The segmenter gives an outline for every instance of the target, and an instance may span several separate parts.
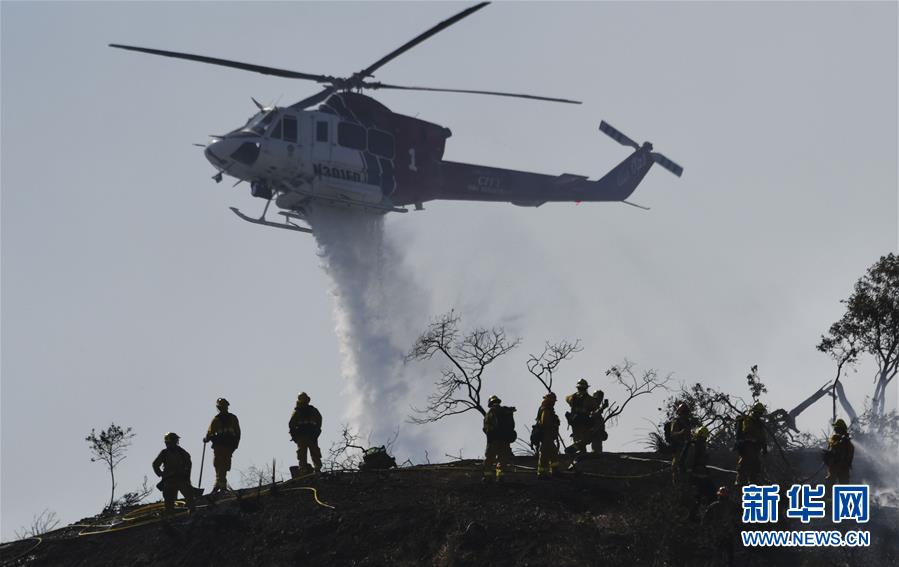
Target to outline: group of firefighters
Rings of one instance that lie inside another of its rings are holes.
[[[664,425],[665,440],[673,454],[671,462],[673,484],[694,516],[700,503],[709,501],[713,492],[718,499],[708,509],[719,515],[732,503],[726,485],[715,490],[708,474],[707,443],[710,431],[695,419],[687,403],[679,403],[672,419]],[[570,470],[591,447],[593,453],[601,453],[603,441],[607,439],[604,411],[610,406],[601,389],[589,394],[587,381],[581,378],[576,385],[576,391],[564,399],[571,409],[564,414],[572,431],[572,445],[565,450],[573,455]],[[499,397],[492,395],[482,425],[487,439],[482,479],[486,482],[502,480],[505,469],[511,465],[513,455],[511,446],[517,439],[514,417],[515,407],[503,406]],[[762,403],[755,403],[747,415],[741,415],[735,422],[735,449],[738,454],[735,486],[762,483],[762,455],[767,454],[768,436],[764,420],[766,409]],[[157,485],[163,493],[166,511],[172,511],[178,492],[182,494],[189,509],[193,509],[194,491],[190,483],[191,457],[179,444],[179,435],[168,432],[164,437],[165,447],[153,462],[154,472],[163,479]],[[300,392],[288,425],[291,438],[297,447],[298,474],[320,473],[322,464],[318,441],[322,425],[322,417],[305,392]],[[228,491],[227,474],[231,468],[232,456],[239,445],[241,435],[239,419],[229,411],[229,401],[220,397],[216,402],[217,413],[213,418],[202,442],[211,442],[216,477],[212,494]],[[560,419],[555,410],[556,394],[550,391],[542,399],[531,431],[530,442],[537,454],[537,479],[547,480],[556,474],[559,464]],[[854,451],[845,421],[837,419],[824,456],[827,469],[826,484],[848,483]],[[311,469],[307,460],[307,454],[313,459]]]
[[[733,565],[736,535],[740,529],[739,507],[730,496],[730,488],[721,485],[716,491],[708,473],[707,443],[709,436],[709,429],[696,422],[688,405],[680,402],[675,409],[676,414],[665,426],[665,438],[672,452],[672,476],[675,493],[682,508],[688,512],[690,519],[699,519],[700,506],[709,502],[714,494],[714,501],[708,505],[701,519],[713,543],[718,560],[727,565]],[[734,449],[738,454],[734,486],[738,489],[749,484],[763,484],[765,480],[762,470],[762,457],[767,454],[769,439],[764,418],[767,408],[761,403],[754,403],[747,415],[740,415],[735,421],[734,436]],[[837,418],[833,423],[834,432],[828,440],[828,448],[822,457],[826,468],[825,485],[849,484],[854,450],[845,421]]]
[[[180,436],[170,431],[164,437],[165,447],[152,463],[154,472],[162,479],[156,486],[162,491],[166,513],[172,512],[179,492],[183,495],[187,508],[193,510],[195,490],[189,483],[192,465],[190,454],[179,445]],[[231,468],[233,452],[239,447],[241,435],[239,419],[229,411],[230,404],[226,398],[218,398],[216,402],[217,414],[213,417],[202,443],[211,442],[216,479],[211,494],[230,490],[227,481],[227,474]],[[302,391],[297,398],[296,404],[288,424],[290,436],[297,448],[299,474],[320,473],[322,465],[321,453],[318,443],[322,425],[322,414],[311,404],[309,395]],[[307,454],[312,458],[313,468],[308,467]]]

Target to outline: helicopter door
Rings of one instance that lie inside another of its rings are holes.
[[[272,154],[276,159],[279,167],[288,175],[294,175],[299,171],[300,151],[298,145],[298,126],[296,117],[285,113],[272,130],[269,135]]]
[[[331,162],[331,157],[332,141],[331,124],[328,118],[320,115],[311,117],[312,125],[310,129],[312,137],[311,143],[312,151],[312,158],[314,162]]]

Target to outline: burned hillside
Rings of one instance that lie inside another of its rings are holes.
[[[159,504],[133,509],[120,516],[90,518],[35,538],[3,545],[3,565],[55,565],[100,567],[118,565],[525,565],[715,565],[703,524],[678,505],[673,495],[670,464],[656,453],[619,453],[581,461],[576,471],[564,471],[548,482],[537,482],[534,458],[516,456],[514,468],[501,483],[482,483],[480,461],[467,460],[438,465],[425,465],[374,472],[339,472],[251,488],[199,506],[194,514],[181,513],[167,522],[158,521]],[[871,521],[864,527],[872,532],[870,548],[754,549],[738,547],[734,565],[848,565],[887,566],[899,563],[899,509],[872,502]],[[733,483],[732,452],[712,452],[710,472],[716,485]],[[821,478],[817,451],[790,452],[793,465],[812,482]],[[776,529],[834,529],[834,524],[801,526],[797,523],[780,525]],[[857,472],[862,479],[867,467],[862,459]]]

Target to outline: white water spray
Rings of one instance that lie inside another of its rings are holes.
[[[346,381],[345,388],[350,401],[347,417],[354,428],[364,435],[369,435],[371,444],[382,444],[391,438],[405,420],[409,411],[412,386],[404,376],[403,358],[428,320],[426,299],[405,269],[398,248],[385,236],[383,215],[325,207],[309,209],[307,217],[318,244],[323,267],[331,278],[336,329],[342,357],[342,372]],[[419,434],[406,428],[397,440],[406,453],[418,453],[414,438]]]
[[[853,478],[853,482],[861,481],[867,483],[871,486],[872,500],[882,506],[899,507],[899,455],[895,446],[890,446],[889,440],[869,446],[868,441],[862,438],[854,438],[853,443],[856,455],[855,462],[860,462],[863,468],[860,472],[860,478]],[[854,476],[856,471],[852,470]]]

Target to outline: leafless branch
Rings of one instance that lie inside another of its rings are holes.
[[[239,471],[241,482],[241,488],[247,488],[260,487],[264,485],[273,484],[284,480],[284,475],[282,471],[277,469],[274,460],[270,463],[267,463],[261,467],[251,465],[246,469]]]
[[[453,311],[436,318],[418,339],[406,358],[406,362],[429,360],[438,353],[448,363],[440,372],[440,377],[434,382],[436,390],[428,396],[426,405],[422,408],[413,407],[414,416],[410,416],[408,422],[416,424],[432,423],[447,417],[473,411],[487,415],[481,398],[487,366],[519,345],[521,340],[508,338],[503,328],[477,328],[463,335],[459,330],[460,317]]]
[[[574,354],[583,350],[580,339],[576,339],[573,343],[565,340],[554,343],[545,342],[544,351],[538,356],[531,353],[526,364],[529,372],[541,383],[548,392],[552,392],[553,380],[553,373],[561,362],[565,360],[569,360]]]
[[[324,464],[326,468],[332,472],[340,470],[356,470],[361,462],[363,454],[366,448],[362,446],[359,435],[353,432],[348,424],[342,424],[341,429],[341,435],[339,440],[334,442],[331,446]]]
[[[612,402],[603,413],[602,419],[606,423],[617,418],[631,401],[640,396],[652,393],[658,389],[668,390],[667,385],[673,377],[671,373],[661,377],[656,369],[650,369],[642,372],[639,376],[634,372],[635,364],[626,358],[623,363],[612,367],[606,371],[606,375],[612,378],[625,389],[626,395],[622,402]]]
[[[454,461],[464,461],[463,452],[461,448],[459,450],[459,454],[457,455],[453,455],[446,453],[445,454],[446,457],[451,459]]]
[[[527,441],[523,439],[519,438],[514,444],[513,454],[519,456],[526,456],[535,457],[537,453],[534,447]]]
[[[49,509],[45,509],[33,517],[32,522],[27,526],[23,526],[19,529],[15,531],[16,539],[22,539],[36,537],[48,532],[52,530],[58,526],[60,522],[55,512]]]

